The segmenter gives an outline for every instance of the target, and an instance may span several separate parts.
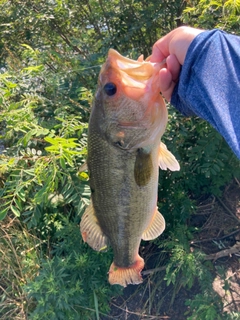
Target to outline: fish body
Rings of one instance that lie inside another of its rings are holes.
[[[165,228],[165,222],[163,216],[158,212],[157,203],[158,179],[159,165],[164,169],[179,170],[178,162],[161,141],[161,137],[165,130],[167,122],[167,109],[161,96],[158,84],[158,74],[162,64],[145,61],[141,58],[137,61],[122,57],[119,53],[110,49],[107,59],[100,72],[97,90],[89,121],[87,166],[89,171],[91,194],[91,201],[82,218],[80,227],[83,238],[92,248],[99,251],[105,249],[109,244],[113,247],[114,259],[109,271],[109,283],[125,286],[129,284],[137,284],[142,282],[141,272],[145,263],[138,253],[141,239],[148,240],[153,239],[160,235]]]

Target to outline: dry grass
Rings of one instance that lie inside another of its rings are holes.
[[[32,279],[34,275],[36,275],[38,268],[38,257],[35,249],[36,245],[39,240],[28,232],[20,223],[17,219],[6,218],[0,225],[0,304],[0,319],[5,320],[15,320],[19,319],[23,320],[27,320],[27,310],[32,303],[28,300],[23,287],[26,285],[28,280]]]

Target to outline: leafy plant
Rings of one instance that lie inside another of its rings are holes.
[[[98,253],[92,254],[91,250],[87,245],[83,245],[79,230],[78,223],[69,222],[64,216],[61,222],[61,228],[56,232],[52,241],[53,245],[52,255],[52,259],[43,259],[41,263],[41,269],[38,276],[34,280],[30,282],[26,288],[29,297],[37,302],[34,311],[30,314],[30,319],[80,319],[94,319],[94,314],[99,319],[99,313],[104,314],[109,311],[109,306],[107,302],[111,295],[118,292],[118,288],[111,287],[107,282],[107,273],[109,266],[109,260],[110,256],[102,253]]]

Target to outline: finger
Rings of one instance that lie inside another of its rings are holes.
[[[173,80],[171,72],[168,69],[164,68],[160,70],[159,75],[159,83],[161,90],[162,95],[164,96],[167,101],[170,101],[171,99],[172,93],[174,88],[176,84]]]
[[[165,59],[165,58],[169,56],[169,43],[170,37],[166,37],[166,36],[157,41],[153,46],[152,50],[152,54],[150,58],[150,61],[153,62],[160,62]]]
[[[167,68],[172,75],[172,79],[175,83],[178,80],[180,71],[181,70],[181,66],[177,58],[174,54],[170,54],[167,58],[166,60],[167,66]]]

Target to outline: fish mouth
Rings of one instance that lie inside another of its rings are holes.
[[[128,87],[135,88],[141,89],[145,89],[146,85],[148,81],[153,75],[156,71],[156,67],[157,63],[152,63],[148,61],[144,61],[142,56],[139,57],[138,60],[133,60],[125,57],[121,55],[114,49],[110,49],[108,53],[108,59],[110,63],[113,68],[119,70],[121,76],[121,80],[124,85]]]

